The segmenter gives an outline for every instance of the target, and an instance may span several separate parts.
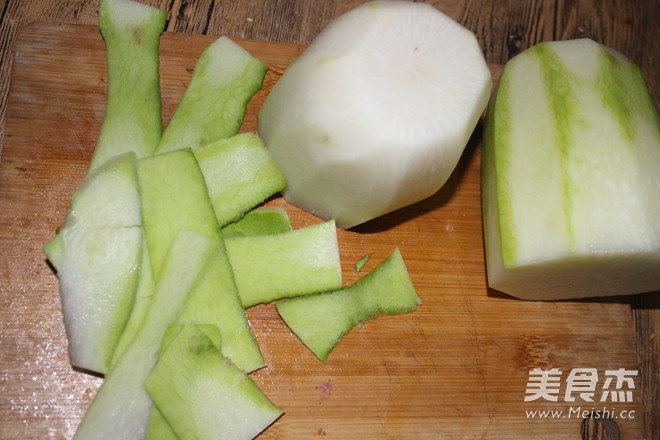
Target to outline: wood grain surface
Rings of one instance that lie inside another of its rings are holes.
[[[449,183],[435,196],[354,230],[338,232],[346,284],[357,279],[352,265],[367,253],[373,255],[365,270],[369,270],[396,246],[400,248],[424,304],[415,313],[377,319],[348,334],[324,365],[305,349],[280,320],[272,304],[249,309],[249,317],[268,365],[252,377],[287,413],[263,434],[262,438],[295,439],[318,436],[341,439],[432,438],[581,438],[582,418],[575,415],[561,420],[526,417],[526,410],[569,410],[575,406],[564,400],[523,402],[531,368],[558,368],[566,375],[574,368],[595,368],[600,374],[599,389],[604,386],[604,372],[617,369],[637,370],[633,321],[627,298],[551,303],[521,302],[486,289],[481,226],[478,131]],[[104,45],[95,27],[35,25],[27,28],[19,36],[12,80],[4,155],[0,172],[3,234],[3,349],[2,438],[70,438],[101,380],[71,369],[66,355],[56,278],[44,260],[40,248],[58,226],[73,191],[85,173],[103,116],[105,92]],[[162,40],[163,115],[171,115],[186,86],[198,54],[215,37],[168,33]],[[247,49],[271,67],[263,89],[252,101],[242,130],[256,130],[256,113],[272,85],[303,46],[242,40]],[[616,421],[624,439],[644,438],[642,416]],[[320,221],[276,198],[268,204],[286,206],[296,228]],[[636,392],[634,401],[616,404],[617,410],[642,414],[641,395]],[[589,411],[597,404],[581,403]]]
[[[425,306],[404,318],[384,318],[368,324],[344,340],[327,365],[318,364],[287,331],[270,306],[261,306],[249,312],[270,366],[254,377],[288,414],[264,434],[264,438],[440,438],[440,433],[452,438],[580,438],[581,420],[545,420],[525,418],[523,410],[562,408],[567,402],[522,402],[530,368],[561,368],[567,373],[575,367],[640,369],[634,401],[626,408],[636,411],[635,419],[617,420],[623,438],[659,438],[658,419],[660,396],[658,370],[660,314],[660,295],[656,293],[596,301],[543,304],[518,302],[485,290],[478,195],[478,133],[448,186],[431,199],[340,236],[346,283],[356,278],[350,266],[366,253],[375,252],[369,269],[395,245],[401,247]],[[69,438],[101,379],[72,371],[67,362],[55,279],[39,250],[61,219],[69,196],[83,175],[103,115],[105,62],[102,42],[95,28],[48,26],[25,28],[31,22],[96,24],[96,2],[65,0],[20,2],[0,0],[0,106],[4,143],[0,174],[0,438]],[[588,36],[623,52],[641,66],[657,106],[660,93],[658,70],[658,3],[650,0],[622,2],[570,1],[540,2],[433,1],[431,3],[475,31],[490,63],[500,63],[538,41]],[[150,3],[170,11],[167,31],[184,33],[166,35],[163,76],[165,122],[184,89],[196,54],[216,35],[295,44],[245,43],[256,55],[273,66],[268,85],[330,19],[356,5],[360,1],[175,1]],[[255,129],[255,113],[267,89],[254,99],[244,130]],[[297,227],[317,220],[288,206]]]

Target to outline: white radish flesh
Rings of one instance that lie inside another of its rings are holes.
[[[287,70],[270,93],[259,115],[259,132],[286,178],[288,186],[283,194],[288,202],[326,219],[335,219],[339,227],[348,228],[429,197],[442,187],[455,167],[487,103],[491,89],[491,77],[478,42],[472,33],[430,5],[398,1],[377,1],[364,4],[334,20]]]
[[[482,165],[483,175],[484,220],[488,277],[490,287],[521,298],[549,300],[567,298],[633,294],[660,289],[660,128],[657,115],[639,69],[622,55],[591,40],[582,40],[542,43],[522,53],[507,63],[487,118]]]

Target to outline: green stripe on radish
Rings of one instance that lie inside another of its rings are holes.
[[[632,111],[623,95],[625,91],[615,85],[622,83],[624,74],[618,61],[612,54],[607,51],[602,51],[600,55],[601,63],[601,68],[596,83],[599,93],[601,93],[605,106],[612,111],[627,140],[632,141],[634,137],[634,125],[632,119]]]
[[[593,41],[584,39],[540,44],[509,61],[504,71],[499,89],[489,110],[484,136],[483,167],[484,226],[489,286],[518,297],[530,299],[554,299],[636,293],[657,289],[660,284],[660,225],[657,221],[660,211],[660,135],[657,116],[638,68],[622,55]]]
[[[485,147],[489,145],[502,145],[497,151],[492,150],[492,156],[485,155],[486,159],[493,157],[493,162],[497,162],[497,172],[493,170],[497,176],[503,176],[511,174],[508,170],[511,166],[509,145],[511,136],[511,110],[507,104],[509,99],[493,100],[492,109],[489,113],[497,112],[498,119],[490,118],[488,122],[496,127],[488,127],[487,131],[497,138],[491,143],[485,143]],[[513,230],[513,211],[512,202],[509,196],[511,192],[510,183],[505,179],[498,178],[497,186],[503,189],[497,193],[497,204],[500,218],[499,227],[501,236],[503,258],[505,262],[515,260],[517,245],[516,235]],[[505,97],[510,94],[510,84],[508,72],[505,71],[501,78],[496,94]]]
[[[576,116],[576,107],[577,103],[571,85],[572,77],[550,45],[542,43],[532,49],[532,53],[538,56],[542,64],[543,76],[546,86],[546,95],[552,109],[555,136],[554,141],[560,153],[561,171],[561,192],[563,197],[562,206],[564,215],[566,232],[569,238],[569,248],[573,253],[576,248],[575,234],[570,220],[573,207],[573,182],[567,165],[571,160],[571,147],[574,142],[573,126],[572,122]]]

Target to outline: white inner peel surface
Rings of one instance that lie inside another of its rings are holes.
[[[132,297],[140,264],[142,237],[142,227],[121,228],[67,228],[62,231],[64,246],[63,258],[58,273],[64,316],[70,347],[71,360],[73,365],[93,371],[104,372],[125,322],[130,312]]]

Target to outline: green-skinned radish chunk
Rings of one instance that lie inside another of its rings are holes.
[[[230,264],[223,245],[219,245],[217,251],[211,258],[208,264],[207,269],[190,293],[181,313],[177,318],[177,323],[210,324],[218,328],[222,336],[223,343],[221,349],[222,354],[229,359],[239,368],[248,373],[263,367],[265,363],[256,340],[249,325],[244,309],[241,304]]]
[[[321,361],[325,362],[330,352],[351,329],[370,319],[381,315],[413,312],[421,302],[411,281],[399,250],[395,249],[392,253],[369,273],[350,286],[334,291],[284,300],[276,303],[276,308],[287,325],[299,338]]]
[[[239,45],[223,35],[203,51],[196,64],[192,78],[180,103],[166,128],[156,151],[161,153],[186,148],[195,150],[215,140],[230,137],[237,134],[247,110],[247,102],[261,88],[268,67],[253,56]]]
[[[290,203],[326,219],[335,219],[339,228],[349,228],[431,196],[442,187],[454,169],[489,99],[492,82],[482,51],[473,33],[428,4],[403,1],[374,1],[363,4],[332,21],[295,62],[291,64],[273,88],[258,115],[259,132],[287,181],[284,197]]]
[[[213,344],[206,334],[193,325],[186,325],[168,346],[151,373],[145,382],[145,386],[154,403],[178,437],[188,439],[248,440],[255,437],[282,415],[283,411],[268,399],[253,381],[242,371],[230,363]]]
[[[173,239],[180,230],[191,230],[218,240],[222,240],[221,231],[216,219],[203,176],[193,153],[188,148],[167,153],[159,154],[138,161],[138,179],[142,205],[143,222],[155,279],[158,280],[164,260]]]
[[[507,63],[488,113],[483,150],[483,206],[488,278],[489,287],[520,298],[538,300],[633,294],[660,289],[660,124],[640,70],[621,54],[588,39],[542,43],[523,52]]]
[[[215,141],[195,151],[195,156],[203,173],[218,222],[221,227],[239,219],[246,212],[264,201],[269,197],[285,188],[286,184],[282,175],[260,138],[255,133],[242,133],[232,137]]]
[[[162,131],[159,66],[159,40],[167,19],[167,12],[156,8],[129,0],[102,0],[99,12],[99,26],[106,43],[107,73],[107,97],[105,114],[100,134],[90,165],[90,169],[96,168],[115,156],[128,152],[134,152],[138,158],[153,154],[159,143]]]
[[[231,237],[224,240],[236,282],[241,303],[246,308],[257,304],[269,302],[286,297],[309,294],[317,292],[331,290],[341,287],[342,281],[341,269],[335,224],[333,220],[279,234],[258,236]]]
[[[168,327],[174,323],[190,291],[206,268],[209,258],[217,249],[217,242],[203,235],[190,231],[181,231],[176,236],[167,255],[149,308],[136,335],[106,377],[102,385],[87,411],[75,434],[74,440],[104,439],[142,440],[145,435],[152,407],[152,402],[144,387],[144,382],[158,361],[164,335]]]
[[[230,237],[266,235],[287,232],[292,230],[292,226],[288,215],[285,209],[280,207],[273,208],[261,208],[248,211],[241,219],[236,222],[229,224],[222,229],[223,236],[225,239]]]

